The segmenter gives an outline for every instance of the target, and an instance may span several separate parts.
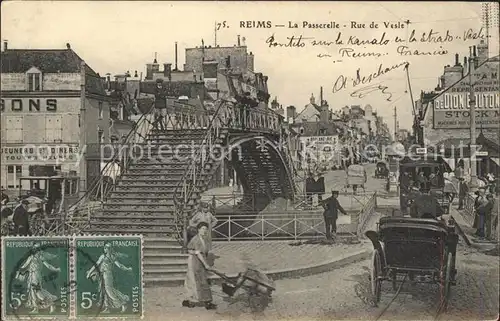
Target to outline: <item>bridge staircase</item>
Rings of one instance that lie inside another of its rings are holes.
[[[187,254],[183,253],[183,232],[179,227],[176,214],[179,207],[179,198],[183,198],[182,211],[193,212],[201,198],[201,194],[207,187],[219,164],[217,160],[223,151],[208,148],[215,145],[224,146],[228,131],[224,129],[207,128],[199,125],[161,131],[151,127],[141,147],[142,151],[131,152],[132,158],[108,195],[103,205],[103,211],[93,216],[88,232],[95,234],[142,234],[144,238],[144,279],[147,284],[168,283],[179,283],[183,281],[187,266]],[[186,184],[191,188],[189,195],[185,194]],[[200,162],[200,154],[205,156]]]

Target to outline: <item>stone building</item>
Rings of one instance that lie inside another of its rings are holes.
[[[460,149],[465,157],[470,157],[469,148],[470,140],[469,69],[474,86],[476,106],[476,120],[477,144],[484,147],[483,151],[487,152],[489,157],[493,159],[498,163],[498,153],[500,141],[499,121],[500,117],[499,80],[500,63],[499,56],[488,58],[488,46],[483,42],[476,49],[474,45],[473,60],[471,66],[466,66],[467,60],[464,59],[464,65],[460,64],[457,54],[453,68],[446,66],[444,74],[440,78],[440,83],[435,92],[427,93],[427,97],[421,97],[420,101],[422,118],[421,129],[424,143],[431,148],[449,154]],[[452,164],[456,162],[458,155],[448,155]]]
[[[0,171],[2,186],[8,190],[19,188],[26,190],[34,186],[19,186],[19,177],[24,176],[49,176],[59,172],[80,177],[80,192],[85,191],[87,183],[100,173],[100,159],[99,148],[93,148],[109,141],[110,115],[110,99],[107,95],[101,77],[74,52],[68,43],[66,49],[9,49],[6,41],[1,56],[1,137],[2,149]]]

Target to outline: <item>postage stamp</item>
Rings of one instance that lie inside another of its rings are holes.
[[[128,235],[120,236],[75,236],[74,276],[77,287],[75,293],[76,299],[75,314],[76,318],[89,317],[107,317],[134,318],[143,317],[143,288],[142,253],[142,236]]]
[[[34,319],[55,318],[68,319],[70,315],[70,243],[68,237],[2,237],[2,319]]]

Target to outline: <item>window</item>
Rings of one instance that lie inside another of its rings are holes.
[[[61,115],[47,115],[45,119],[45,134],[46,142],[62,142],[62,119]]]
[[[7,168],[7,188],[18,188],[19,186],[19,179],[22,175],[22,166],[20,165],[8,165]]]
[[[104,131],[100,129],[98,129],[98,142],[101,144],[105,143],[104,142]]]
[[[98,115],[99,119],[103,119],[103,103],[104,102],[100,101],[98,103],[98,110],[99,114]]]
[[[6,116],[5,133],[5,139],[6,143],[16,143],[23,142],[23,116]]]
[[[29,73],[27,74],[28,82],[28,91],[41,91],[41,74],[39,73]]]

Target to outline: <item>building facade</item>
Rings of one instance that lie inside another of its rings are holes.
[[[85,191],[87,182],[100,173],[100,157],[98,145],[109,142],[110,117],[109,112],[109,99],[105,93],[103,83],[99,75],[90,68],[71,48],[68,43],[66,49],[58,50],[24,49],[9,49],[5,42],[1,57],[1,156],[0,177],[4,188],[8,190],[19,189],[28,190],[33,186],[19,186],[19,178],[29,176],[51,176],[57,173],[72,175],[80,177],[80,192]]]

